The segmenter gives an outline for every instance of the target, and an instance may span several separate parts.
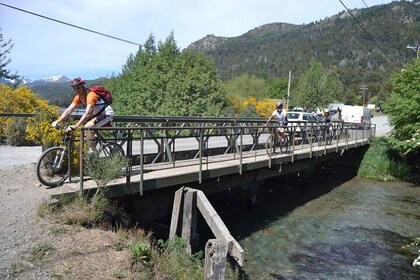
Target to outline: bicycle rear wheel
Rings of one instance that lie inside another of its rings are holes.
[[[316,138],[317,138],[318,146],[324,146],[325,142],[325,132],[323,131],[319,131],[319,132]]]
[[[43,152],[36,165],[36,174],[39,181],[41,184],[51,187],[56,187],[62,184],[69,176],[68,156],[64,148],[60,147],[52,147]]]
[[[108,157],[117,155],[124,156],[125,154],[123,148],[118,144],[114,142],[109,142],[104,144],[103,144],[98,151],[99,157]]]

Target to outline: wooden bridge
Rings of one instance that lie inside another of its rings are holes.
[[[269,178],[307,170],[317,164],[342,155],[346,150],[358,148],[370,144],[370,138],[375,135],[375,126],[364,128],[346,125],[341,122],[333,122],[332,129],[334,136],[332,144],[320,143],[313,137],[325,127],[321,124],[308,122],[288,123],[287,134],[290,140],[288,153],[267,153],[266,144],[271,126],[267,127],[263,119],[196,118],[116,117],[114,120],[117,126],[113,128],[94,129],[102,134],[113,131],[113,136],[107,140],[119,142],[123,145],[126,154],[131,160],[131,164],[125,171],[125,176],[111,182],[106,187],[108,196],[113,197],[136,194],[141,195],[148,191],[176,186],[185,186],[203,190],[207,195],[238,186],[250,184],[258,184]],[[97,188],[96,183],[81,173],[72,176],[61,188],[63,194],[92,190]]]

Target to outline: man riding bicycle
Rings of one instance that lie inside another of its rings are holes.
[[[266,124],[267,125],[269,124],[271,120],[275,117],[277,117],[276,125],[278,125],[280,126],[276,129],[277,133],[275,133],[279,135],[283,138],[285,138],[285,128],[287,124],[287,121],[286,116],[283,112],[283,103],[279,102],[277,102],[276,105],[276,110],[274,110],[272,114],[268,120]]]
[[[64,120],[69,117],[78,105],[85,107],[85,112],[77,123],[68,127],[67,130],[71,132],[77,129],[83,123],[85,128],[101,127],[112,121],[114,113],[112,107],[103,100],[101,98],[98,94],[85,87],[85,81],[79,77],[72,80],[71,86],[74,90],[76,95],[74,97],[71,104],[69,106],[56,121],[52,123],[52,127],[57,127]],[[92,152],[96,150],[95,134],[93,131],[89,131],[87,136],[89,148],[89,152]]]
[[[330,129],[331,125],[331,119],[330,114],[328,109],[324,109],[323,114],[325,128],[326,130]]]

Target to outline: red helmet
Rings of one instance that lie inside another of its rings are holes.
[[[74,79],[73,79],[71,83],[71,86],[74,87],[78,87],[83,86],[85,85],[85,81],[82,79],[84,78],[78,77]]]

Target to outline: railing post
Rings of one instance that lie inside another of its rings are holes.
[[[309,157],[311,160],[313,153],[313,143],[314,137],[313,139],[314,131],[314,126],[312,126],[311,129],[311,137],[308,137],[310,146],[310,153]]]
[[[294,145],[295,139],[295,132],[296,128],[295,127],[293,128],[292,126],[291,137],[290,137],[292,144],[291,142],[292,147],[291,145],[292,150],[291,148],[292,152],[292,164],[294,161],[294,156],[295,152],[294,154],[295,143]]]
[[[203,129],[201,128],[199,128],[200,132],[199,151],[199,182],[201,185],[202,181],[202,158],[203,142]]]
[[[144,180],[144,132],[142,128],[140,131],[140,169],[140,194],[142,197],[143,193],[144,185],[143,186]]]
[[[72,156],[72,152],[71,147],[74,147],[73,140],[71,137],[67,144],[67,148],[66,152],[68,156],[68,160],[69,174],[69,182],[72,182],[72,171],[73,167],[72,160],[73,162]]]
[[[132,158],[132,139],[133,139],[132,135],[133,131],[132,130],[128,130],[127,150],[127,156],[130,158]],[[126,169],[126,184],[128,185],[131,181],[131,169],[129,165]]]
[[[269,140],[270,138],[269,145],[269,168],[273,167],[272,166],[272,151],[274,136],[273,138],[274,132],[272,132],[272,128],[270,127],[269,129],[270,133]]]
[[[244,128],[240,127],[240,145],[239,149],[240,153],[240,159],[239,174],[242,175],[242,166],[243,154],[242,156],[243,148],[243,129]]]
[[[84,170],[83,163],[83,155],[84,137],[85,133],[83,132],[85,131],[83,127],[81,130],[80,143],[80,145],[79,150],[80,148],[79,161],[79,177],[80,179],[79,184],[79,188],[80,196],[83,192],[83,187],[84,189],[83,182],[84,184],[83,175],[83,168]]]

